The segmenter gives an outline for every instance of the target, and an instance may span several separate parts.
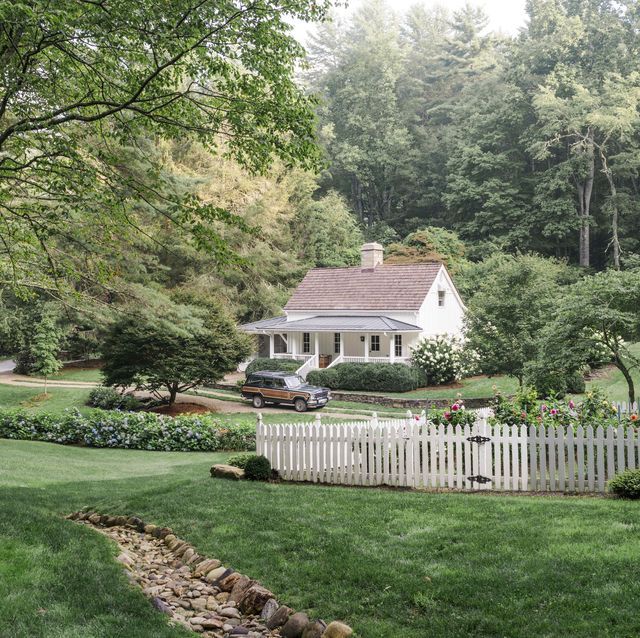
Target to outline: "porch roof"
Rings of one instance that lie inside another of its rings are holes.
[[[421,332],[420,327],[384,316],[317,316],[299,320],[287,321],[287,316],[280,316],[246,324],[239,326],[243,331],[252,333],[263,332],[372,332]]]

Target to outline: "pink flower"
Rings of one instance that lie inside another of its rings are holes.
[[[548,409],[546,404],[542,404],[541,407],[541,409],[543,412],[547,410]]]
[[[454,411],[455,411],[459,410],[460,406],[456,403],[455,403],[451,406],[451,410]]]
[[[575,408],[575,404],[573,400],[570,400],[568,404],[568,405],[570,409],[574,409]]]
[[[526,419],[526,415],[527,416],[525,411],[522,411],[521,413],[521,417],[523,420]]]
[[[451,414],[450,412],[445,412],[444,414],[444,418],[448,420],[450,420],[452,415]]]
[[[557,409],[554,408],[550,410],[550,414],[553,416],[554,416],[558,413]]]

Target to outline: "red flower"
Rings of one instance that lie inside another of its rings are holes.
[[[455,403],[451,406],[451,410],[454,411],[455,411],[459,410],[460,406],[456,403]]]
[[[452,416],[450,412],[445,412],[444,414],[444,418],[448,420],[450,420]]]

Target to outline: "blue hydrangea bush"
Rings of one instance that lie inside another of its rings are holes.
[[[174,417],[142,412],[131,413],[95,409],[86,415],[76,411],[68,411],[62,414],[28,413],[18,410],[0,411],[0,438],[31,440],[80,445],[103,448],[119,448],[164,451],[247,451],[255,449],[255,426],[248,424],[222,424],[212,416],[188,415]]]

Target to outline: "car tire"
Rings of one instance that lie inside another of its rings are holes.
[[[296,411],[300,413],[308,411],[307,410],[307,403],[304,399],[300,398],[296,398],[294,402],[294,407]]]
[[[263,408],[265,406],[265,402],[263,397],[262,396],[262,395],[257,394],[252,396],[252,404],[254,408],[259,409]]]

